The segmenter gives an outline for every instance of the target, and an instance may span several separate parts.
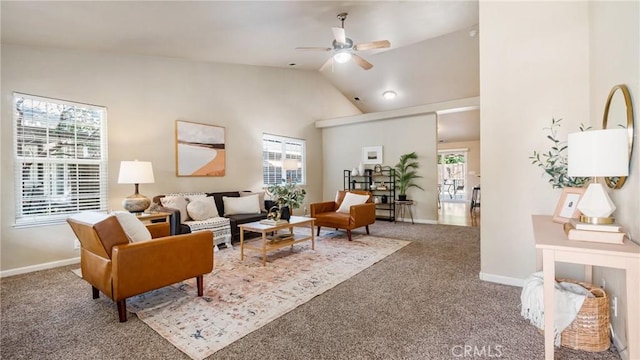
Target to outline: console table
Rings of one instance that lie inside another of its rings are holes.
[[[638,311],[638,304],[640,300],[640,246],[625,238],[624,244],[611,244],[568,240],[563,230],[562,224],[554,223],[551,216],[539,215],[532,215],[533,226],[536,249],[541,249],[543,260],[545,330],[554,328],[555,300],[554,288],[555,278],[555,262],[565,262],[585,265],[585,281],[592,282],[592,266],[597,266],[624,269],[626,273],[627,334],[628,350],[628,359],[640,359],[640,311]],[[545,359],[554,359],[554,331],[544,331],[545,351]]]

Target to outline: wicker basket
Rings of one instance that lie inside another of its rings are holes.
[[[594,352],[604,351],[609,349],[611,343],[610,334],[610,320],[609,299],[604,290],[591,284],[570,279],[556,279],[561,282],[568,282],[578,284],[588,290],[595,297],[586,297],[582,306],[575,319],[561,334],[561,345],[573,349]]]

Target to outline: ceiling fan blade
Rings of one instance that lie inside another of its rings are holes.
[[[344,28],[334,27],[332,29],[336,42],[342,44],[346,44],[346,36]]]
[[[333,61],[333,57],[330,57],[321,67],[319,70],[320,72],[324,70],[327,67],[331,65]]]
[[[365,43],[358,44],[354,46],[354,49],[359,51],[363,50],[367,50],[381,48],[389,48],[391,43],[387,40],[380,40],[382,41],[377,41]]]
[[[332,50],[332,48],[322,47],[296,47],[295,50],[302,51],[328,51]]]
[[[356,54],[352,54],[352,59],[360,66],[365,70],[368,70],[372,68],[374,66],[373,65],[363,58],[359,56]]]

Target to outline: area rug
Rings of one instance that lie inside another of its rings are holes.
[[[128,299],[126,307],[155,331],[193,359],[202,359],[210,355],[344,281],[410,243],[409,241],[356,235],[350,243],[343,234],[316,237],[315,250],[311,250],[311,242],[298,243],[291,249],[287,247],[268,253],[267,266],[262,266],[261,253],[253,251],[245,251],[245,260],[240,262],[240,248],[224,249],[215,254],[215,267],[213,272],[204,277],[204,297],[197,297],[195,280],[191,280],[150,292]]]

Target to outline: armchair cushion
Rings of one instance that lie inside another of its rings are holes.
[[[131,213],[123,211],[117,211],[113,213],[122,227],[126,235],[130,242],[137,242],[142,241],[149,240],[153,237],[150,232],[144,224]]]
[[[363,204],[367,202],[370,196],[366,195],[355,194],[348,191],[345,196],[337,211],[338,212],[349,214],[351,206]]]

